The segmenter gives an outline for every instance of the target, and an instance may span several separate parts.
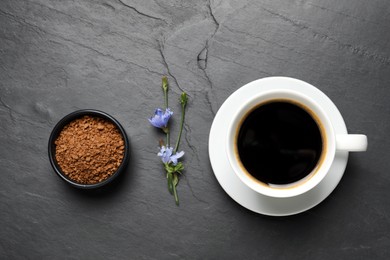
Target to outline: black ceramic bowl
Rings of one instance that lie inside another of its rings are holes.
[[[108,114],[104,112],[96,110],[88,109],[79,110],[67,115],[58,122],[55,126],[51,133],[49,140],[48,147],[48,151],[50,162],[54,170],[57,174],[62,179],[69,184],[75,187],[83,189],[93,189],[101,187],[111,182],[121,174],[125,169],[128,163],[130,154],[129,141],[124,129],[117,120]],[[67,124],[76,119],[87,115],[102,118],[114,124],[118,128],[120,132],[123,137],[124,143],[124,157],[121,163],[116,171],[109,177],[104,181],[93,184],[81,184],[74,181],[67,177],[62,171],[57,162],[55,158],[55,154],[56,148],[55,141],[63,128]]]

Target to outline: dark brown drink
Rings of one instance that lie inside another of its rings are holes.
[[[323,149],[323,137],[320,126],[315,118],[313,113],[301,105],[288,100],[274,100],[258,106],[248,113],[243,119],[238,129],[238,133],[236,137],[237,151],[239,159],[242,165],[249,174],[259,181],[265,184],[271,184],[282,185],[294,183],[310,175],[322,159]]]

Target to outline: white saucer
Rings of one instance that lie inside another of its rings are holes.
[[[348,152],[337,152],[329,173],[316,187],[308,192],[292,198],[273,198],[262,195],[254,191],[245,185],[233,171],[229,163],[226,151],[227,126],[236,110],[242,103],[242,101],[256,94],[279,87],[286,89],[298,90],[309,96],[317,102],[326,110],[333,125],[336,134],[347,134],[345,123],[339,111],[332,101],[322,92],[311,85],[302,81],[285,77],[270,77],[251,82],[245,85],[229,96],[220,108],[215,117],[210,131],[209,140],[209,156],[214,173],[218,181],[227,194],[238,203],[244,207],[250,210],[261,214],[273,216],[284,216],[296,214],[307,210],[317,205],[325,199],[335,188],[343,176],[348,160]]]

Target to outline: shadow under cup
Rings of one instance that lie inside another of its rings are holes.
[[[310,98],[297,92],[289,90],[279,90],[266,93],[253,98],[244,104],[234,117],[228,132],[227,150],[229,161],[235,172],[244,183],[258,193],[273,197],[291,197],[299,195],[312,189],[323,179],[330,168],[335,155],[335,136],[330,121],[322,109]]]

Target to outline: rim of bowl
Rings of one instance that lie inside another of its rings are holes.
[[[67,115],[60,119],[51,132],[49,139],[48,146],[48,153],[50,162],[52,167],[57,175],[63,180],[74,187],[82,189],[93,189],[101,187],[106,185],[111,182],[115,179],[123,172],[127,165],[129,160],[130,151],[130,147],[129,140],[125,131],[121,124],[112,116],[103,111],[92,109],[82,109],[73,112]],[[86,115],[88,115],[103,118],[111,122],[117,127],[121,134],[124,140],[125,149],[124,150],[124,156],[121,163],[115,172],[109,177],[104,181],[93,184],[84,184],[78,183],[72,180],[65,175],[62,171],[57,162],[55,158],[55,141],[60,133],[64,127],[66,125],[72,121]]]

